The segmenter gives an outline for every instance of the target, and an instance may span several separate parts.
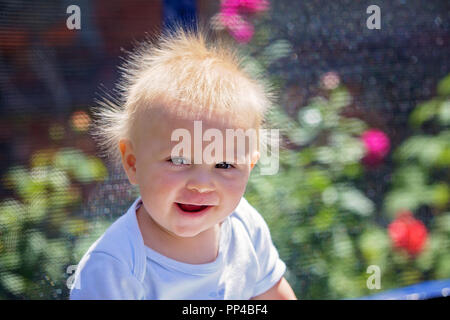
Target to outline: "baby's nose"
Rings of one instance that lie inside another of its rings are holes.
[[[202,173],[197,173],[192,176],[192,177],[188,182],[186,186],[187,188],[188,189],[192,191],[196,191],[200,193],[204,193],[211,192],[215,190],[215,187],[213,182],[211,178],[208,174]]]
[[[205,193],[214,191],[214,187],[212,185],[204,183],[199,183],[197,180],[196,182],[192,182],[188,183],[187,188],[192,191],[196,191],[200,193]]]

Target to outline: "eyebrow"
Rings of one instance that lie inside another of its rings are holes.
[[[223,162],[231,164],[241,164],[246,163],[246,158],[242,158],[242,157],[239,159],[230,159],[222,158],[222,160],[215,162],[217,163],[221,163]],[[190,158],[184,155],[179,156],[178,155],[175,157],[184,158],[188,160],[193,163],[193,157],[192,154]],[[171,156],[171,153],[169,152],[161,153],[163,156],[164,154],[164,158],[167,158]]]
[[[227,159],[227,155],[225,151],[225,153],[221,155],[223,156],[221,161],[217,161],[216,163],[227,162],[225,163],[234,164],[243,164],[247,163],[247,159],[249,156],[248,152],[245,153],[245,155],[233,152],[232,158]],[[170,157],[172,152],[172,148],[164,148],[159,151],[157,151],[158,157],[160,156],[164,156],[164,158]],[[189,160],[192,164],[194,161],[194,153],[191,153],[190,157],[189,158],[185,155],[177,155],[177,157],[182,157]],[[203,151],[202,153],[202,160],[203,158]]]

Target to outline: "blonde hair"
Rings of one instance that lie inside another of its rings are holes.
[[[195,30],[186,30],[178,26],[174,32],[163,33],[153,41],[148,37],[133,50],[119,67],[121,75],[115,89],[116,97],[105,93],[93,109],[94,121],[91,132],[106,157],[120,162],[119,140],[126,138],[131,139],[133,135],[133,128],[139,118],[143,113],[162,106],[169,112],[182,116],[225,117],[240,118],[242,122],[257,128],[263,124],[265,113],[269,110],[274,96],[269,87],[264,84],[260,75],[251,74],[245,70],[244,58],[232,44],[223,39],[212,39],[212,35],[197,26]],[[256,123],[250,124],[250,118]]]

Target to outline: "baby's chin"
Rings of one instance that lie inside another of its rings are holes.
[[[186,239],[190,238],[194,238],[200,236],[205,232],[212,231],[214,230],[214,225],[212,226],[197,228],[192,227],[185,226],[187,227],[182,227],[178,226],[178,227],[172,229],[171,232],[173,235],[179,238],[186,238]],[[216,224],[219,225],[219,223]]]
[[[208,232],[214,232],[218,231],[222,221],[210,221],[204,220],[196,223],[192,221],[188,221],[184,220],[185,221],[176,221],[174,225],[172,225],[170,232],[175,236],[179,238],[193,238],[206,236]]]

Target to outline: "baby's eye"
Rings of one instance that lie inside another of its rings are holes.
[[[214,167],[221,169],[227,169],[234,168],[234,166],[230,164],[225,162],[223,162],[216,164],[216,166]]]
[[[175,158],[170,158],[166,161],[173,163],[175,165],[188,165],[189,163],[190,162],[186,159],[182,157],[173,157]]]

